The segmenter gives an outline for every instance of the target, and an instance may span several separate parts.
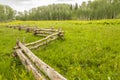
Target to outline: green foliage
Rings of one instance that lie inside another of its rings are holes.
[[[25,10],[24,12],[16,12],[11,8],[8,6],[4,5],[0,5],[0,21],[6,21],[15,19],[18,20],[25,20],[23,21],[30,20],[72,20],[70,19],[75,20],[91,20],[108,19],[113,19],[117,18],[118,20],[120,12],[119,6],[120,8],[120,1],[118,0],[96,0],[92,1],[90,0],[87,2],[82,2],[82,4],[80,5],[77,3],[73,5],[67,4],[54,4],[46,6],[42,6],[35,8],[33,8],[28,11]]]
[[[91,20],[106,19],[110,19],[119,18],[120,11],[119,6],[120,8],[120,1],[118,0],[96,0],[92,1],[90,0],[87,2],[82,2],[81,6],[80,4],[79,6],[77,2],[75,5],[63,4],[54,4],[46,6],[39,7],[35,8],[32,8],[32,9],[28,11],[24,11],[24,13],[20,12],[19,13],[18,17],[17,15],[16,18],[18,20],[72,20],[70,19],[77,20],[75,19],[80,20]]]
[[[17,17],[16,15],[16,19],[21,20],[62,20],[71,19],[71,16],[70,5],[64,4],[54,4],[52,5],[44,6],[36,8],[31,8],[33,9],[29,10],[29,12],[25,11],[23,12],[25,13],[19,12]]]
[[[13,9],[10,7],[6,5],[0,5],[0,22],[3,21],[13,20],[15,14]]]

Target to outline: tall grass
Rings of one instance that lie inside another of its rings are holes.
[[[28,76],[26,70],[25,72],[24,66],[22,66],[20,61],[18,61],[20,60],[12,56],[13,52],[14,53],[12,49],[14,47],[15,47],[16,42],[18,39],[27,43],[28,42],[32,42],[32,41],[40,39],[39,37],[34,37],[31,33],[27,33],[24,31],[20,31],[20,32],[17,30],[7,28],[3,27],[0,27],[0,79],[3,80],[17,80],[21,79],[24,80],[28,78],[29,79],[32,79],[32,76],[31,78],[29,73],[29,77],[26,76]],[[25,37],[25,41],[24,39]]]
[[[69,80],[120,80],[120,76],[119,78],[120,72],[120,24],[120,20],[101,20],[97,21],[24,21],[26,22],[20,21],[16,21],[8,23],[7,24],[11,25],[25,25],[43,27],[49,27],[62,28],[65,32],[65,40],[56,40],[52,42],[46,46],[44,46],[38,49],[33,51],[36,55],[48,64],[55,69]],[[2,29],[0,26],[0,61],[0,78],[10,79],[14,79],[12,77],[16,78],[17,79],[23,79],[23,76],[27,78],[28,80],[32,78],[30,75],[27,75],[24,68],[18,59],[13,58],[10,56],[12,51],[11,48],[15,46],[15,43],[18,37],[21,41],[24,36],[26,43],[31,42],[36,40],[40,38],[34,36],[30,33],[26,33],[23,31],[19,31],[2,27]],[[18,76],[22,73],[22,77]],[[2,24],[2,25],[6,25],[6,24]],[[12,72],[12,74],[9,73]]]

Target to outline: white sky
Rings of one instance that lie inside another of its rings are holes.
[[[34,7],[36,7],[50,4],[57,3],[64,3],[73,4],[77,3],[80,4],[84,1],[88,2],[87,1],[89,0],[0,0],[0,4],[3,4],[8,5],[14,9],[14,10],[21,11],[28,10]]]

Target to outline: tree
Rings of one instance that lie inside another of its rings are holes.
[[[83,3],[79,6],[77,2],[73,7],[73,5],[65,4],[54,4],[46,6],[36,7],[38,8],[32,8],[32,9],[28,11],[24,11],[24,12],[17,15],[16,18],[16,19],[25,20],[68,20],[72,19],[87,20],[91,20],[106,19],[110,19],[119,18],[120,12],[120,8],[119,10],[120,5],[120,1],[118,0],[96,0],[92,1],[90,0],[87,2],[81,2]],[[7,11],[5,10],[4,10],[0,8],[2,12],[3,11]],[[0,17],[4,17],[3,20],[6,17],[2,16]],[[3,15],[2,13],[1,15]]]
[[[15,11],[10,7],[6,5],[0,5],[0,21],[2,21],[13,20],[15,15]]]

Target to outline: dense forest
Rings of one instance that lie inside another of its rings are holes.
[[[11,20],[15,19],[18,20],[90,20],[107,19],[111,19],[120,18],[120,0],[96,0],[92,1],[90,0],[87,2],[82,2],[82,4],[80,5],[77,3],[73,5],[67,4],[54,4],[46,6],[42,6],[35,8],[30,9],[32,10],[21,12],[17,12],[13,10],[13,9],[8,6],[0,5],[0,21]]]
[[[0,5],[0,21],[5,21],[8,20],[6,21],[11,20],[14,18],[15,18],[15,11],[10,7],[6,5]]]

